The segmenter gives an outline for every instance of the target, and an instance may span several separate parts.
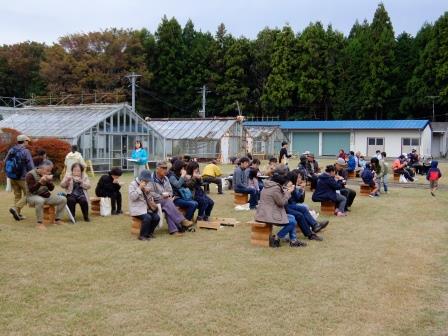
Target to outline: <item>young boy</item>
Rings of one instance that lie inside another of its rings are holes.
[[[376,183],[375,184],[376,175],[374,170],[372,169],[370,164],[366,164],[365,168],[362,173],[361,177],[364,183],[368,185],[373,189],[369,195],[371,197],[379,196],[378,191],[378,187]]]
[[[431,192],[430,192],[432,196],[435,196],[434,192],[438,189],[438,181],[442,176],[440,169],[438,167],[438,161],[433,160],[431,163],[431,167],[428,171],[426,178],[430,183]]]

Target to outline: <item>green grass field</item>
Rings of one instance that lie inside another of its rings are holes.
[[[33,209],[26,208],[24,213],[29,219],[19,222],[13,221],[7,210],[11,204],[12,193],[0,192],[0,291],[0,335],[407,335],[446,335],[448,330],[448,192],[442,189],[434,199],[427,189],[406,189],[396,187],[379,199],[358,196],[347,218],[330,217],[330,226],[322,232],[323,242],[308,242],[308,247],[296,249],[283,246],[279,249],[259,248],[250,246],[250,227],[243,225],[235,228],[227,227],[217,231],[202,230],[179,238],[169,237],[165,225],[152,242],[140,242],[130,234],[130,216],[94,217],[91,223],[80,222],[75,225],[53,226],[43,232],[35,229]],[[213,185],[210,193],[216,203],[214,215],[238,218],[242,222],[253,219],[253,211],[234,212],[232,195],[228,192],[222,196],[217,195]],[[311,202],[308,192],[306,201],[317,211],[320,206]],[[127,185],[123,191],[127,210]],[[122,179],[128,183],[132,177],[128,175]],[[441,167],[447,173],[448,164]],[[81,219],[79,207],[77,217]]]

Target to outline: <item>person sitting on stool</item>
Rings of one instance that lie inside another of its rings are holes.
[[[128,189],[129,191],[129,211],[131,216],[140,219],[142,223],[141,224],[140,233],[138,239],[141,240],[148,241],[154,238],[154,231],[158,224],[159,224],[160,218],[158,214],[158,207],[151,194],[150,183],[152,180],[152,173],[148,170],[142,170],[138,178],[131,182]]]
[[[117,167],[113,167],[110,172],[106,175],[101,176],[96,187],[95,191],[96,197],[107,197],[111,199],[111,203],[112,215],[117,215],[122,214],[122,196],[120,192],[121,185],[120,184],[119,178],[122,174],[122,170]]]

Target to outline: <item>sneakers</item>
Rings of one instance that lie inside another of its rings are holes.
[[[180,237],[184,236],[184,234],[180,232],[174,232],[170,233],[171,236],[176,237]]]
[[[274,235],[272,235],[269,240],[269,246],[273,248],[279,248],[280,246],[280,239],[278,238]]]
[[[139,235],[138,240],[145,241],[149,241],[150,239],[148,237],[140,236]]]
[[[20,221],[21,219],[19,214],[16,209],[12,207],[12,208],[9,209],[9,211],[12,215],[13,217],[16,221]]]
[[[180,224],[184,227],[190,227],[194,225],[195,224],[191,221],[185,219],[183,220],[182,220]]]
[[[292,247],[303,247],[307,246],[307,244],[298,240],[293,240],[295,241],[290,241],[289,246]]]
[[[37,224],[36,228],[40,230],[47,230],[46,226],[45,225],[41,223],[37,223]]]
[[[323,241],[323,238],[319,236],[314,233],[312,234],[307,238],[310,240]]]
[[[20,220],[24,220],[27,218],[21,214],[19,214]]]
[[[317,222],[317,223],[313,229],[313,232],[316,233],[317,233],[326,227],[329,223],[329,221],[327,220],[323,220],[325,221]]]
[[[369,193],[369,197],[375,198],[373,197],[377,196],[373,193]]]
[[[434,192],[432,192],[431,190],[431,194],[434,198],[435,196]]]
[[[336,214],[336,216],[340,217],[347,216],[346,213],[340,212],[338,211]]]

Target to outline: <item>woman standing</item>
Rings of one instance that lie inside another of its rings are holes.
[[[145,169],[147,161],[148,161],[148,155],[147,151],[143,148],[143,144],[140,140],[136,140],[134,150],[132,151],[131,158],[136,161],[134,163],[134,176],[135,178],[139,177],[141,172]]]
[[[70,211],[74,219],[75,217],[75,212],[76,204],[80,204],[81,210],[83,215],[84,221],[89,222],[90,220],[88,214],[89,207],[88,202],[89,198],[88,197],[87,191],[91,186],[90,182],[86,174],[84,174],[84,167],[79,163],[75,163],[71,165],[71,171],[64,178],[61,183],[61,187],[65,188],[67,195],[67,204]]]

